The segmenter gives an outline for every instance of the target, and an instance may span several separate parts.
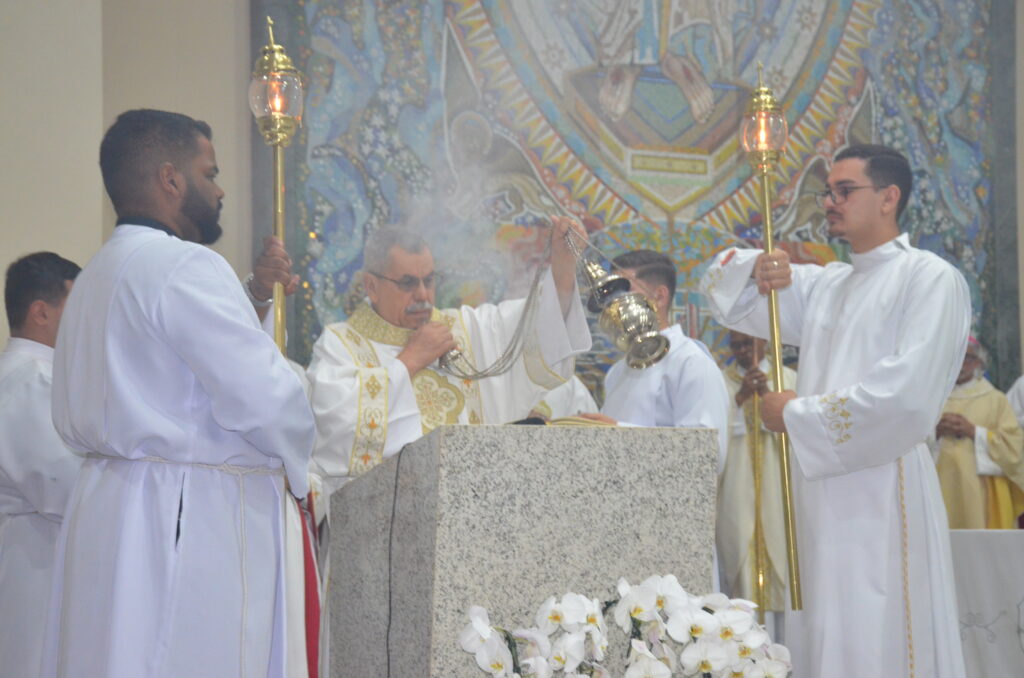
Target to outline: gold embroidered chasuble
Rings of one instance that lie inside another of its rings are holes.
[[[413,331],[392,325],[382,318],[366,304],[361,304],[347,321],[328,328],[336,334],[350,354],[354,363],[368,370],[359,373],[359,392],[356,434],[349,461],[350,476],[359,475],[382,461],[388,426],[387,377],[372,342],[394,346],[405,346]],[[466,409],[469,424],[482,424],[483,414],[478,382],[450,377],[431,367],[420,370],[411,380],[421,417],[422,431],[425,435],[440,425],[458,423],[460,414]],[[458,346],[473,361],[473,349],[464,324],[457,309],[441,310],[434,308],[431,321],[447,323]]]
[[[1006,475],[979,475],[975,438],[940,437],[936,464],[951,529],[1013,529],[1017,527],[1017,517],[1024,509],[1024,437],[1007,397],[985,379],[979,378],[955,387],[942,411],[962,415],[977,427],[984,427],[984,440],[988,455]]]

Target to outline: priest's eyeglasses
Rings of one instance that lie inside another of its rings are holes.
[[[824,203],[826,198],[830,198],[834,205],[839,205],[845,203],[850,193],[856,190],[869,188],[879,191],[882,187],[871,185],[853,186],[855,185],[841,185],[831,189],[827,188],[820,192],[814,194],[816,202],[819,207],[824,208]]]
[[[418,289],[421,283],[426,290],[434,289],[441,281],[441,273],[433,272],[422,278],[410,275],[406,275],[399,279],[394,279],[372,271],[367,271],[376,277],[383,279],[392,283],[400,290],[405,293],[410,293]]]

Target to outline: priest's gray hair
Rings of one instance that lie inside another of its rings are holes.
[[[366,241],[363,254],[363,262],[364,270],[380,273],[387,270],[390,265],[390,251],[396,246],[406,252],[417,254],[430,249],[426,241],[419,233],[405,228],[389,226],[379,228],[371,232]]]

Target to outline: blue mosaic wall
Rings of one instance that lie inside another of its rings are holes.
[[[970,285],[977,329],[1017,341],[1016,322],[996,322],[1016,299],[994,299],[993,166],[1006,168],[994,139],[991,98],[1006,90],[993,84],[993,35],[1000,32],[986,0],[971,1],[645,0],[307,0],[253,4],[255,43],[263,44],[261,16],[273,15],[279,36],[307,78],[305,127],[289,153],[289,243],[305,283],[290,319],[290,353],[302,363],[324,324],[344,318],[360,297],[361,251],[367,232],[386,223],[412,222],[432,241],[439,269],[447,274],[439,303],[494,301],[522,294],[544,245],[544,217],[557,213],[580,217],[600,247],[612,256],[630,248],[649,247],[670,252],[680,269],[680,287],[673,312],[688,332],[723,353],[723,333],[709,318],[695,285],[709,258],[726,245],[758,245],[762,220],[754,176],[737,142],[740,117],[763,62],[765,80],[783,102],[792,134],[776,175],[777,198],[772,210],[779,238],[797,260],[823,262],[847,256],[843,244],[828,241],[824,218],[811,195],[822,188],[832,154],[851,142],[880,142],[907,153],[918,182],[903,223],[913,242],[956,263]],[[615,356],[601,339],[579,368],[593,386]],[[1003,382],[1017,375],[1017,356],[996,356]]]

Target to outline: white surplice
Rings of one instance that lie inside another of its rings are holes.
[[[57,550],[54,598],[48,624],[43,676],[94,677],[103,676],[283,676],[285,671],[283,536],[285,477],[295,495],[304,496],[315,427],[300,382],[261,326],[228,262],[211,250],[145,226],[121,225],[77,278],[64,311],[54,359],[53,420],[60,435],[73,449],[87,454],[69,503]]]
[[[67,448],[54,429],[50,412],[53,348],[25,338],[12,338],[0,356],[0,668],[1,675],[37,676],[40,669],[45,624],[52,579],[53,555],[66,505],[83,459]]]
[[[685,335],[678,323],[660,331],[670,342],[669,351],[660,361],[645,369],[632,369],[621,360],[611,367],[605,378],[605,400],[601,412],[625,424],[649,427],[703,427],[716,429],[719,443],[719,473],[724,466],[728,440],[729,398],[721,372],[705,346]]]
[[[795,458],[793,481],[804,610],[786,614],[786,638],[793,655],[793,677],[918,676],[961,678],[965,675],[959,632],[946,514],[932,458],[924,441],[936,424],[962,363],[970,322],[970,300],[967,285],[956,269],[933,254],[911,247],[905,234],[866,253],[851,255],[852,264],[793,265],[793,284],[778,293],[782,342],[801,346],[796,398],[783,411]],[[751,275],[759,250],[728,250],[717,256],[701,282],[716,318],[726,326],[755,336],[766,337],[768,322],[766,298],[758,294]]]
[[[564,317],[550,270],[543,278],[536,315],[535,332],[526,338],[523,356],[503,375],[472,381],[458,379],[436,369],[436,363],[410,378],[407,368],[397,357],[412,331],[387,324],[367,303],[360,306],[347,321],[327,326],[316,343],[307,373],[318,434],[314,455],[315,467],[322,473],[330,490],[373,467],[440,424],[501,424],[524,418],[544,393],[567,380],[573,373],[575,355],[590,348],[590,334],[577,293]],[[524,299],[434,312],[432,320],[447,323],[464,355],[479,369],[491,365],[505,349],[525,308]]]

